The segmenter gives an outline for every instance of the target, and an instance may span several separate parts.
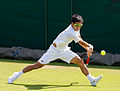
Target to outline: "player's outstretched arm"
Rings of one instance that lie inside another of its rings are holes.
[[[80,37],[80,41],[78,42],[81,46],[87,50],[88,57],[89,56],[92,54],[93,50],[93,46],[90,44],[89,44],[86,42]]]
[[[90,46],[91,48],[93,47],[91,44],[88,44],[87,42],[83,40],[80,36],[80,40],[78,43],[84,48],[87,50],[89,49]],[[92,47],[91,47],[92,46]]]

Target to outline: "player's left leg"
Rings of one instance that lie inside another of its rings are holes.
[[[75,64],[79,66],[83,74],[86,75],[90,82],[93,86],[97,86],[95,85],[99,82],[102,77],[102,75],[101,75],[96,78],[92,77],[87,67],[84,63],[84,61],[79,57],[77,56],[73,58],[70,62]]]

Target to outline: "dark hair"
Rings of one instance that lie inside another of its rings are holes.
[[[72,17],[72,21],[70,21],[74,23],[77,22],[83,22],[83,20],[82,16],[78,15],[79,14],[74,14]]]

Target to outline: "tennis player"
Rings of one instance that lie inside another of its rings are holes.
[[[92,85],[92,86],[96,86],[96,85],[102,77],[102,75],[99,76],[95,78],[96,77],[91,76],[91,75],[87,67],[84,63],[84,62],[77,54],[70,50],[70,47],[68,47],[68,44],[72,42],[73,41],[75,41],[75,43],[80,43],[78,44],[82,46],[82,47],[86,49],[88,57],[92,55],[93,50],[93,46],[90,44],[89,44],[82,39],[80,35],[80,28],[82,27],[83,19],[80,15],[76,14],[72,16],[71,24],[63,31],[60,33],[50,46],[46,53],[44,54],[43,55],[39,60],[37,60],[39,61],[34,64],[29,65],[20,71],[19,72],[15,72],[13,75],[8,78],[8,83],[12,83],[23,74],[32,70],[40,68],[44,66],[50,62],[56,60],[56,59],[60,59],[68,63],[72,63],[78,65],[80,68],[82,72],[88,79]]]

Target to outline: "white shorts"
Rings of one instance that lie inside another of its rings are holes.
[[[44,55],[37,61],[40,62],[42,64],[48,64],[48,63],[57,59],[60,59],[68,63],[70,63],[70,62],[74,57],[78,56],[79,57],[76,53],[73,52],[69,49],[63,50],[65,51],[60,51],[56,49],[52,44],[49,49],[48,49],[46,53],[42,54]]]

